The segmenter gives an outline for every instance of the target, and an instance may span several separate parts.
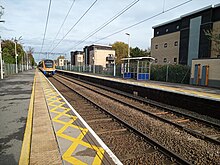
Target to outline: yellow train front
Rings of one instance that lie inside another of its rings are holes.
[[[54,61],[49,59],[44,60],[40,61],[38,67],[42,72],[45,76],[53,76],[55,73],[56,72],[55,65]]]

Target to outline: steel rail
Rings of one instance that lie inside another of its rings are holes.
[[[134,96],[131,94],[121,91],[119,91],[115,89],[108,87],[89,82],[81,79],[75,78],[71,76],[67,75],[64,76],[74,79],[75,79],[82,82],[95,86],[105,90],[111,91],[112,92],[118,94],[134,99],[134,100],[142,102],[159,108],[174,113],[184,116],[188,117],[188,118],[202,122],[206,124],[211,125],[217,128],[220,128],[220,123],[217,123],[203,119],[196,117],[190,114],[183,113],[169,107],[163,107],[163,105],[158,102],[154,101],[138,96]]]
[[[199,137],[200,139],[204,139],[216,144],[220,145],[220,141],[207,135],[205,135],[199,132],[189,128],[187,128],[184,126],[180,124],[176,123],[164,118],[157,115],[151,112],[149,112],[136,106],[130,104],[120,100],[116,98],[103,93],[96,90],[90,88],[84,85],[80,84],[76,82],[73,83],[75,83],[84,87],[85,88],[104,96],[112,99],[113,100],[137,110],[154,118],[158,119],[169,124],[173,125],[178,128],[185,131],[190,134],[196,137]],[[73,82],[70,77],[70,79],[69,79],[65,77],[61,76],[62,78]],[[85,82],[88,84],[90,83]],[[98,85],[97,87],[99,87]]]

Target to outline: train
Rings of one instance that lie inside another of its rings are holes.
[[[55,62],[53,60],[49,59],[43,59],[45,60],[41,60],[38,65],[38,69],[46,76],[52,76],[56,73]]]

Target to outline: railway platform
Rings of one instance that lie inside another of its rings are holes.
[[[75,72],[71,72],[74,74],[83,75],[90,77],[93,77],[102,79],[110,81],[113,81],[126,84],[130,84],[138,86],[165,91],[170,92],[177,93],[185,95],[193,96],[194,97],[201,97],[201,98],[213,100],[220,101],[220,89],[207,87],[190,85],[183,84],[171,83],[156,81],[150,81],[152,80],[146,81],[138,81],[133,79],[129,79],[115,78],[103,76],[88,74]],[[58,70],[61,72],[70,72],[68,71]]]
[[[6,77],[2,80],[0,80],[0,165],[11,165],[18,164],[21,150],[23,137],[24,133],[26,120],[28,112],[28,108],[30,100],[35,71],[34,70],[30,70],[23,72]]]
[[[23,165],[26,164],[79,164],[85,165],[86,164],[90,165],[107,164],[122,164],[118,159],[82,118],[51,83],[45,78],[41,72],[36,71],[33,86],[25,133],[23,143],[19,164]]]

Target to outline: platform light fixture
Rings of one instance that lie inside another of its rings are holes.
[[[130,57],[130,34],[129,33],[125,33],[128,37],[128,57]]]
[[[130,34],[129,33],[125,33],[128,37],[128,58],[130,58]],[[130,69],[130,63],[128,59],[128,73]]]

